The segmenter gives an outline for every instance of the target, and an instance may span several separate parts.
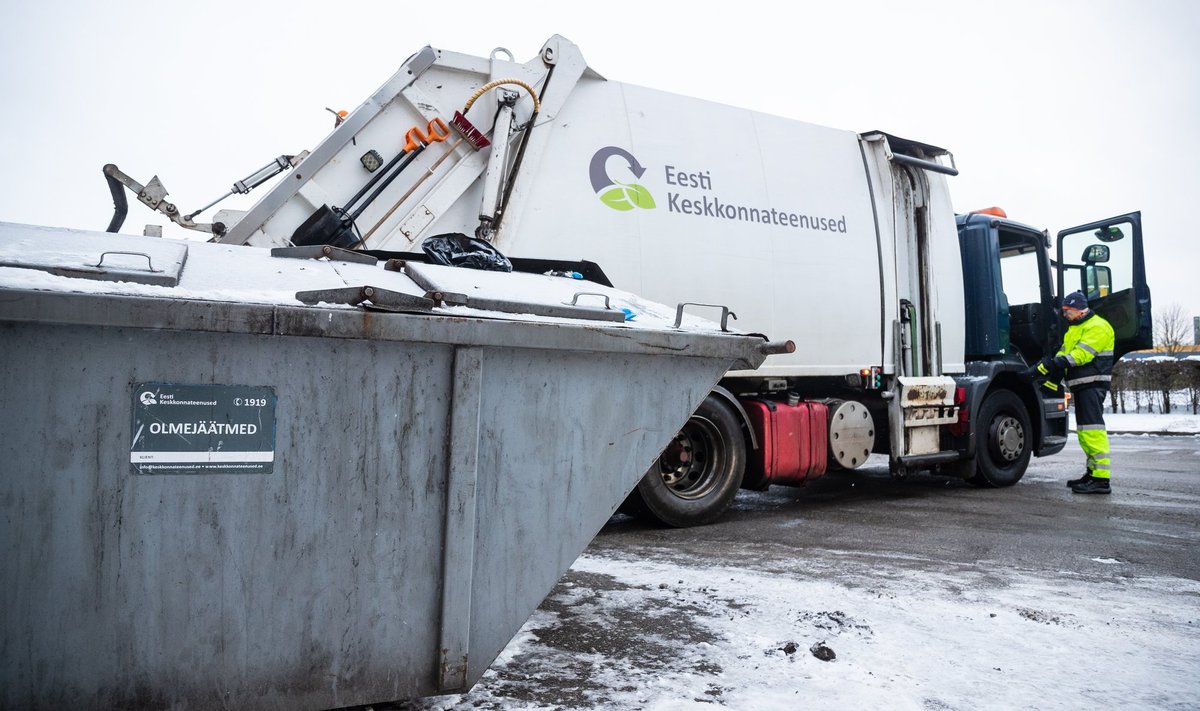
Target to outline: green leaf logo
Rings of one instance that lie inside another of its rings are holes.
[[[639,184],[633,184],[625,186],[631,202],[637,207],[644,209],[652,209],[656,207],[655,202],[648,190]]]
[[[655,201],[647,189],[637,184],[623,185],[617,184],[604,192],[599,196],[603,203],[618,211],[629,211],[635,208],[652,209],[656,207]]]
[[[602,202],[615,210],[626,211],[634,209],[634,205],[630,201],[627,196],[626,189],[622,186],[614,186],[600,195]]]

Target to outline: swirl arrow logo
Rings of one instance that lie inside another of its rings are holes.
[[[617,211],[630,211],[636,208],[645,209],[653,209],[657,206],[650,192],[643,186],[636,182],[622,183],[613,179],[608,175],[607,166],[608,159],[615,156],[622,158],[628,165],[629,171],[639,180],[646,170],[628,150],[614,146],[607,146],[598,150],[592,157],[589,167],[589,175],[592,187],[604,204]]]

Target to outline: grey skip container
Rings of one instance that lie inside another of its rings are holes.
[[[5,287],[0,279],[0,681],[2,708],[315,709],[364,704],[467,689],[480,677],[727,369],[756,366],[763,359],[762,338],[709,332],[633,329],[614,324],[465,318],[313,306],[247,303]],[[270,396],[269,422],[256,422],[260,440],[270,426],[269,460],[240,473],[139,468],[132,462],[136,425],[144,427],[147,383],[164,392],[178,386],[194,392]]]

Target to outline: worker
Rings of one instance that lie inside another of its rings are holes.
[[[1069,325],[1059,351],[1053,356],[1046,356],[1027,372],[1048,391],[1057,392],[1059,378],[1064,379],[1074,399],[1076,429],[1079,443],[1087,458],[1086,472],[1082,477],[1066,482],[1073,492],[1083,494],[1111,494],[1111,466],[1109,442],[1103,418],[1103,404],[1109,390],[1113,365],[1114,331],[1108,322],[1091,310],[1084,292],[1076,291],[1063,298],[1062,312]]]

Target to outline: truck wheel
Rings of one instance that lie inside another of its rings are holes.
[[[676,527],[686,527],[710,523],[719,517],[731,504],[742,482],[746,460],[746,446],[738,419],[730,407],[717,396],[710,394],[666,448],[639,483],[622,509]]]
[[[1014,485],[1021,479],[1027,468],[1032,452],[1032,429],[1029,416],[1020,398],[1010,390],[1000,389],[988,395],[979,410],[978,422],[979,448],[976,457],[976,474],[969,479],[972,484],[985,487],[1002,487]]]

